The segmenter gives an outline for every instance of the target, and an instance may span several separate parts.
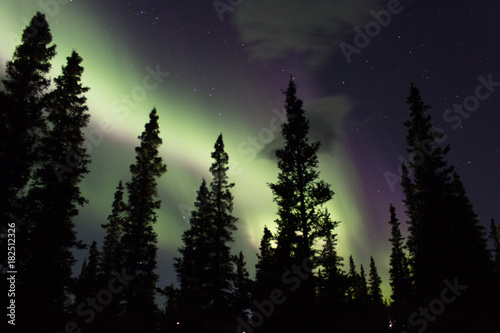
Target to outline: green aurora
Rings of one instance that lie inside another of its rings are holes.
[[[158,67],[166,72],[175,65],[166,60],[160,64],[147,63],[140,50],[132,45],[123,31],[109,29],[104,19],[80,2],[46,1],[57,6],[46,12],[57,50],[50,77],[55,78],[73,48],[84,58],[84,84],[91,88],[87,96],[92,119],[88,131],[88,147],[92,155],[90,171],[81,186],[88,203],[81,211],[76,223],[79,236],[88,244],[93,238],[102,243],[103,232],[100,226],[110,213],[113,194],[119,180],[129,181],[128,169],[134,158],[134,148],[138,143],[137,137],[143,130],[150,110],[156,106],[160,116],[161,135],[164,141],[161,152],[168,169],[160,183],[161,209],[156,227],[159,247],[158,269],[161,279],[159,284],[164,285],[166,280],[175,280],[172,264],[177,249],[181,244],[181,234],[188,226],[189,212],[193,207],[195,192],[204,176],[210,181],[208,169],[211,163],[210,154],[218,134],[222,132],[231,163],[231,179],[234,183],[235,210],[234,215],[239,218],[239,228],[233,250],[243,249],[249,268],[253,270],[264,224],[273,229],[276,209],[267,182],[274,182],[278,173],[276,162],[262,155],[279,143],[279,129],[272,130],[278,116],[269,105],[244,105],[237,99],[215,100],[206,95],[197,97],[172,75],[165,75],[154,89],[145,89],[144,78]],[[335,195],[329,206],[333,218],[342,222],[338,228],[339,252],[346,259],[351,253],[359,266],[361,262],[367,269],[370,255],[374,255],[380,274],[384,281],[384,294],[388,296],[388,256],[389,252],[388,202],[383,208],[388,218],[377,222],[384,230],[385,239],[375,242],[371,240],[370,210],[354,163],[342,139],[328,145],[334,152],[322,151],[320,157],[321,177],[332,185]],[[39,2],[21,5],[16,1],[8,1],[1,4],[0,17],[0,58],[2,75],[5,64],[11,57],[27,22],[37,10],[44,10]],[[255,98],[266,93],[258,82],[245,82],[246,93]],[[256,138],[260,149],[253,148],[257,154],[252,154],[249,138]],[[253,111],[258,108],[267,115],[257,117]],[[198,80],[192,72],[184,80]],[[305,110],[308,115],[308,101],[305,99]],[[287,81],[282,81],[280,87],[284,88]]]

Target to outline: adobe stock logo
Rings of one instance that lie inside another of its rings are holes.
[[[253,319],[249,321],[245,321],[240,315],[237,319],[238,325],[236,332],[239,333],[252,333],[254,332],[253,328],[257,328],[261,326],[265,323],[265,319],[271,317],[275,311],[276,305],[281,305],[285,303],[287,299],[285,295],[286,289],[284,292],[282,289],[276,288],[269,293],[269,298],[261,301],[254,300],[253,304],[256,310],[252,314]],[[324,256],[316,258],[305,258],[300,265],[293,265],[282,274],[282,283],[287,286],[290,292],[294,292],[301,287],[302,283],[310,277],[317,262],[321,262],[327,259],[327,256]]]
[[[420,327],[416,330],[420,333],[424,332],[427,328],[429,322],[434,322],[440,314],[444,313],[446,306],[444,305],[453,303],[461,293],[463,291],[467,289],[467,286],[458,284],[458,279],[456,276],[452,285],[446,278],[443,282],[447,286],[441,290],[440,298],[433,299],[429,304],[428,307],[420,307],[418,311],[413,313],[409,316],[409,324],[414,328]],[[408,333],[407,331],[403,331],[400,333]]]
[[[129,282],[135,278],[136,276],[128,275],[123,268],[121,274],[115,271],[111,273],[114,277],[109,280],[106,288],[103,288],[94,294],[93,297],[87,297],[85,301],[81,301],[76,308],[76,312],[79,317],[83,317],[84,323],[89,324],[96,318],[97,314],[104,310],[105,306],[109,305],[118,294],[122,293],[124,289],[128,286]],[[75,321],[68,321],[65,325],[63,333],[81,333],[82,331],[79,324]]]
[[[474,93],[467,96],[463,99],[462,103],[454,103],[452,108],[447,109],[443,114],[443,120],[447,123],[453,123],[450,129],[457,130],[462,126],[463,119],[468,119],[472,114],[478,110],[482,102],[488,99],[500,86],[500,81],[494,81],[491,72],[490,74],[477,76],[478,83],[474,89]],[[443,129],[437,127],[432,129],[433,135],[433,140],[425,140],[422,142],[417,142],[418,149],[411,153],[406,158],[402,155],[398,156],[399,163],[398,168],[398,175],[387,170],[383,173],[391,192],[395,192],[397,184],[401,183],[402,177],[402,169],[401,164],[405,162],[406,166],[410,162],[420,166],[424,161],[426,156],[430,156],[436,145],[442,145],[447,141],[448,137]],[[409,169],[408,177],[412,175],[412,169]]]
[[[447,109],[443,115],[443,120],[448,123],[450,122],[454,122],[453,129],[456,130],[462,125],[462,119],[468,119],[472,112],[478,111],[481,102],[489,98],[495,91],[495,87],[500,87],[500,82],[493,80],[491,72],[486,79],[480,74],[477,78],[479,82],[476,87],[473,95],[469,95],[463,99],[461,104],[456,103],[453,105],[453,109]]]

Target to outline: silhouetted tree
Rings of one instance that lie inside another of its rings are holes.
[[[319,301],[318,310],[321,325],[318,331],[343,331],[346,324],[344,322],[346,318],[345,309],[347,301],[346,295],[348,286],[347,277],[342,269],[343,265],[343,258],[338,255],[336,249],[336,235],[332,232],[340,222],[331,222],[331,227],[326,232],[326,240],[321,255],[319,276],[318,277],[318,287],[319,291],[318,296]]]
[[[46,129],[46,122],[42,111],[45,105],[45,95],[50,84],[50,80],[47,75],[51,67],[50,61],[55,56],[55,45],[50,45],[52,41],[52,35],[45,17],[42,13],[37,12],[22,33],[22,43],[16,47],[12,60],[6,63],[5,77],[2,81],[4,88],[0,93],[0,157],[2,168],[0,175],[0,248],[7,249],[7,231],[8,223],[14,223],[16,231],[16,270],[24,273],[28,258],[27,245],[30,225],[25,220],[23,216],[26,210],[25,190],[32,176],[35,164],[41,161],[39,145],[41,135]],[[27,329],[32,321],[27,322],[22,319],[23,304],[19,304],[17,327],[20,331]],[[0,285],[3,289],[6,279],[7,265],[0,265]],[[7,251],[0,251],[0,262],[6,263]],[[23,284],[24,275],[20,272],[17,276],[19,286]],[[3,297],[1,301],[2,309],[7,307],[7,297]],[[22,296],[18,295],[19,302]]]
[[[442,148],[437,145],[444,135],[433,129],[429,112],[430,107],[424,104],[416,87],[411,83],[407,102],[410,106],[410,120],[404,123],[408,130],[406,136],[407,152],[414,157],[402,168],[403,173],[402,184],[405,195],[406,214],[409,218],[409,235],[407,244],[409,249],[417,299],[417,304],[424,304],[435,298],[444,289],[443,280],[456,279],[469,288],[467,293],[454,305],[457,312],[453,315],[451,310],[437,323],[433,325],[433,330],[445,329],[450,330],[457,329],[466,330],[475,325],[476,317],[470,314],[475,313],[479,317],[484,316],[482,309],[492,310],[485,298],[488,293],[485,287],[491,279],[491,269],[489,265],[484,236],[484,231],[481,226],[459,178],[452,166],[448,166],[445,156],[449,150],[449,146]],[[470,307],[478,301],[482,306]]]
[[[222,329],[230,319],[235,316],[234,309],[230,308],[233,289],[234,275],[234,271],[233,258],[229,244],[233,239],[232,233],[237,229],[236,225],[237,219],[232,215],[233,207],[233,196],[230,190],[234,187],[234,183],[230,183],[228,179],[229,162],[228,155],[224,150],[224,146],[222,134],[220,134],[215,144],[214,150],[211,155],[214,161],[210,167],[210,171],[212,175],[212,180],[210,187],[209,205],[213,208],[213,215],[210,221],[212,225],[210,229],[211,233],[209,238],[210,244],[210,257],[207,277],[209,297],[213,300],[213,304],[212,311],[214,312],[210,326],[215,331]]]
[[[261,251],[257,255],[256,272],[255,295],[257,299],[262,299],[266,297],[273,288],[279,272],[276,272],[276,265],[274,257],[274,249],[272,245],[273,236],[270,230],[265,226],[259,249]]]
[[[370,257],[370,269],[368,285],[369,283],[368,292],[370,299],[373,303],[382,304],[383,304],[383,300],[381,287],[382,281],[378,273],[373,257]]]
[[[149,121],[145,127],[145,131],[139,136],[140,144],[136,149],[136,162],[129,167],[133,178],[126,185],[128,192],[128,201],[122,238],[121,239],[124,270],[127,274],[134,277],[129,283],[124,295],[125,305],[126,331],[133,332],[144,331],[151,332],[155,330],[157,308],[155,303],[156,285],[157,278],[156,272],[157,236],[153,228],[157,218],[156,210],[160,208],[161,203],[158,199],[157,180],[168,170],[159,155],[159,148],[162,143],[159,133],[158,117],[156,109],[153,109],[149,116]]]
[[[24,303],[32,309],[22,313],[30,317],[24,319],[26,323],[36,322],[36,328],[43,331],[61,329],[73,287],[72,268],[75,261],[72,250],[81,247],[76,238],[73,219],[78,213],[78,206],[83,206],[86,201],[80,192],[79,184],[88,171],[87,166],[91,160],[84,146],[85,137],[83,131],[89,120],[88,110],[84,93],[89,90],[80,83],[83,71],[82,58],[73,50],[59,77],[55,78],[55,90],[48,95],[46,111],[50,126],[40,142],[40,152],[43,157],[33,175],[27,197],[28,204],[25,218],[28,225],[26,266],[23,272],[23,286],[21,295],[26,298]],[[55,165],[65,165],[66,169],[62,173]]]
[[[55,45],[50,45],[52,41],[52,35],[44,14],[37,12],[23,32],[22,37],[22,44],[16,47],[12,60],[7,62],[5,77],[2,81],[5,91],[0,92],[0,155],[2,159],[2,172],[0,176],[0,213],[3,221],[11,221],[18,222],[19,217],[15,219],[23,210],[18,199],[23,197],[22,191],[29,182],[35,163],[39,162],[41,158],[38,144],[42,135],[47,128],[45,119],[42,111],[45,106],[45,96],[50,84],[50,79],[46,77],[51,67],[50,61],[55,56]],[[0,228],[4,228],[6,224],[2,223]],[[23,256],[18,256],[20,260]]]
[[[116,275],[122,273],[123,268],[122,263],[121,246],[120,241],[123,234],[123,230],[125,221],[125,214],[127,207],[124,201],[124,186],[120,180],[115,192],[111,214],[107,217],[108,222],[101,225],[105,232],[104,240],[101,257],[99,264],[99,285],[103,288],[108,288],[110,282],[116,279]],[[119,331],[122,322],[121,317],[123,313],[123,308],[120,303],[124,295],[122,286],[118,287],[119,292],[113,294],[113,297],[100,314],[99,317],[99,327],[102,332],[108,332]]]
[[[277,183],[268,184],[273,191],[274,199],[278,206],[278,213],[277,251],[278,259],[288,268],[296,260],[312,257],[313,253],[312,247],[319,236],[325,211],[322,205],[329,201],[333,195],[329,184],[319,179],[317,152],[320,146],[319,142],[309,143],[308,135],[309,129],[309,122],[302,107],[303,102],[296,97],[296,86],[292,78],[287,89],[284,93],[286,97],[285,108],[287,115],[287,122],[282,125],[282,134],[285,141],[285,147],[277,150],[276,155],[280,172]]]
[[[356,266],[353,258],[351,254],[349,257],[349,270],[347,274],[348,282],[349,286],[347,292],[349,302],[350,301],[358,299],[360,294],[359,291],[359,276],[356,270]]]
[[[182,237],[183,245],[179,250],[181,257],[175,259],[174,267],[176,271],[178,280],[181,284],[181,288],[178,295],[179,318],[175,318],[175,322],[180,321],[180,329],[184,332],[188,332],[200,329],[208,319],[208,310],[211,305],[211,299],[208,292],[207,282],[210,267],[211,253],[210,244],[214,226],[212,222],[214,208],[209,203],[210,194],[206,184],[205,178],[203,179],[197,194],[196,200],[194,204],[195,208],[191,213],[190,221],[190,228],[183,233]]]
[[[222,133],[215,142],[214,151],[211,155],[214,161],[210,168],[212,179],[209,190],[204,179],[196,197],[195,210],[191,212],[190,229],[185,231],[182,238],[184,245],[179,250],[181,257],[176,259],[175,267],[181,287],[179,298],[179,307],[182,318],[180,330],[191,331],[201,328],[210,331],[217,331],[223,329],[237,314],[235,307],[235,282],[234,257],[231,253],[229,243],[233,241],[232,232],[236,230],[236,218],[232,215],[233,207],[233,197],[230,190],[235,184],[228,181],[229,158],[224,149]]]
[[[370,319],[371,332],[383,332],[387,331],[388,321],[388,314],[385,307],[381,288],[382,281],[378,273],[373,257],[370,257],[370,269],[368,285],[368,292],[370,299],[369,311],[367,311],[367,315]]]
[[[389,266],[389,276],[392,293],[391,314],[394,329],[402,329],[402,326],[407,324],[410,308],[411,301],[413,297],[412,284],[408,263],[408,259],[404,250],[404,238],[402,235],[400,228],[400,223],[397,218],[394,206],[390,203],[390,218],[389,223],[391,226],[391,236],[389,240],[392,246],[391,250]]]
[[[239,316],[245,317],[245,310],[251,309],[251,290],[253,286],[252,281],[246,268],[246,264],[243,253],[240,250],[239,255],[235,257],[235,262],[236,270],[234,280],[234,307],[236,311]]]
[[[77,283],[77,289],[76,302],[77,304],[83,301],[88,297],[92,296],[99,291],[98,278],[98,265],[100,254],[98,250],[96,241],[93,241],[89,249],[88,262],[86,258],[83,263],[82,267]]]
[[[112,277],[112,271],[121,271],[120,241],[122,236],[125,220],[125,214],[127,207],[124,201],[124,187],[121,180],[119,183],[115,191],[111,214],[107,218],[108,222],[101,225],[105,232],[104,240],[101,259],[99,266],[100,266],[100,271],[105,281]]]
[[[285,92],[285,107],[287,120],[281,127],[284,140],[284,147],[276,151],[277,164],[280,171],[277,182],[269,184],[278,207],[278,211],[275,255],[277,268],[282,274],[296,265],[300,266],[304,260],[310,260],[310,267],[313,272],[317,265],[316,259],[318,252],[314,246],[325,239],[324,226],[327,214],[324,205],[332,198],[333,194],[329,184],[319,179],[318,162],[317,154],[320,147],[320,142],[310,143],[308,138],[309,128],[309,121],[305,116],[302,100],[298,99],[296,95],[296,86],[292,77]],[[281,312],[293,316],[297,313],[301,313],[305,318],[312,309],[311,305],[315,298],[316,277],[310,273],[301,283],[300,288],[290,295],[285,305],[279,308]],[[311,326],[300,326],[306,324],[293,325],[285,321],[286,325],[281,328],[285,330],[310,330]]]
[[[347,274],[348,287],[347,292],[347,301],[345,305],[346,309],[344,316],[346,317],[343,321],[342,332],[364,332],[373,329],[372,324],[372,319],[369,313],[370,309],[369,304],[368,289],[363,265],[360,265],[360,273],[357,273],[356,266],[352,254],[349,258],[349,270]],[[367,314],[365,315],[359,315],[361,314]]]
[[[363,265],[361,263],[360,268],[360,270],[358,283],[359,287],[358,286],[359,292],[359,298],[362,302],[366,302],[368,299],[368,288],[366,278],[366,274],[365,274]]]

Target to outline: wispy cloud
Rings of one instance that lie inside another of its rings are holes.
[[[234,12],[234,19],[240,33],[241,41],[250,47],[254,59],[274,59],[282,57],[292,52],[297,52],[303,55],[307,64],[312,68],[317,68],[327,62],[329,58],[338,48],[338,44],[343,41],[356,25],[364,25],[370,16],[370,10],[379,8],[383,5],[381,0],[262,0],[244,1]]]

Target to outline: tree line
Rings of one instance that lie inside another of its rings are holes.
[[[85,244],[77,238],[73,219],[88,201],[78,187],[88,172],[90,157],[86,150],[84,131],[90,118],[85,95],[89,88],[82,85],[82,58],[73,50],[51,90],[48,76],[56,50],[45,15],[38,12],[24,30],[21,43],[7,63],[0,99],[0,152],[3,168],[0,178],[1,249],[7,248],[7,227],[16,225],[16,329],[21,332],[270,332],[490,332],[500,327],[500,229],[492,218],[489,233],[482,226],[457,172],[445,157],[451,148],[437,145],[441,133],[433,131],[429,106],[424,103],[417,88],[411,83],[408,96],[409,118],[405,123],[407,150],[414,158],[402,164],[405,217],[409,226],[407,238],[403,235],[394,205],[389,204],[387,227],[391,229],[389,267],[391,294],[384,299],[381,289],[382,281],[372,256],[367,270],[361,265],[357,268],[352,256],[345,262],[338,254],[336,229],[340,222],[333,219],[325,205],[335,197],[331,185],[320,178],[318,155],[321,143],[309,141],[309,123],[292,77],[284,91],[286,120],[280,128],[285,144],[275,152],[279,172],[276,181],[268,184],[277,207],[277,218],[264,228],[257,258],[255,279],[250,278],[243,252],[235,253],[233,236],[239,223],[233,212],[233,184],[228,177],[229,157],[224,148],[223,134],[219,135],[212,150],[211,179],[201,179],[193,210],[174,264],[179,283],[160,287],[157,282],[157,235],[154,228],[161,203],[158,197],[158,180],[168,169],[159,153],[161,142],[157,109],[152,109],[135,151],[135,161],[130,167],[130,180],[118,182],[108,218],[102,225],[104,237],[103,244]],[[73,275],[75,249],[89,251],[77,277]],[[3,291],[8,289],[7,252],[2,250],[1,281]],[[157,294],[166,297],[163,307],[156,303]]]

